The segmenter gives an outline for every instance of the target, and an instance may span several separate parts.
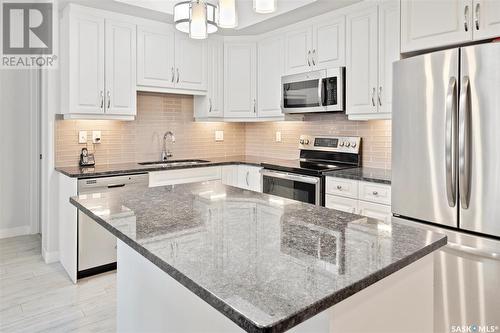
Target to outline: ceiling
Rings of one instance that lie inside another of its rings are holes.
[[[362,1],[360,0],[277,0],[278,6],[277,11],[271,14],[258,14],[253,11],[253,4],[252,0],[236,0],[238,19],[238,27],[235,29],[221,29],[220,33],[226,35],[249,35],[262,33],[333,10],[341,8]],[[93,7],[165,22],[169,23],[173,23],[173,8],[174,4],[180,1],[170,0],[59,0],[60,9],[68,3],[76,3]],[[216,2],[216,0],[208,0],[212,2]]]

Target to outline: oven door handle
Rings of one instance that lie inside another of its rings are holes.
[[[320,179],[316,177],[306,176],[288,173],[282,172],[278,172],[266,169],[261,169],[260,172],[263,176],[268,176],[270,177],[282,179],[296,181],[311,184],[318,184],[320,181]]]

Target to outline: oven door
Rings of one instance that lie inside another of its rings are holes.
[[[326,70],[320,70],[306,73],[283,76],[282,79],[282,112],[287,113],[324,112],[327,110],[326,109],[322,102],[323,91],[323,80],[326,76]]]
[[[317,177],[274,171],[275,170],[262,169],[261,171],[263,183],[263,193],[265,193],[316,205],[321,205],[321,178]]]

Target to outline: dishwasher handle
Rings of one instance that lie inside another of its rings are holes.
[[[111,184],[107,185],[108,190],[109,189],[114,188],[118,188],[123,187],[126,185],[123,183],[121,184]]]

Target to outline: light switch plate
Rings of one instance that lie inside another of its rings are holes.
[[[215,141],[223,141],[224,139],[224,132],[222,131],[215,131]]]
[[[95,144],[101,143],[101,131],[93,131],[92,134],[92,142]]]
[[[276,131],[275,137],[275,141],[277,142],[281,142],[282,141],[281,132],[282,131]]]
[[[79,138],[78,140],[79,144],[86,144],[87,142],[87,131],[79,131]]]

